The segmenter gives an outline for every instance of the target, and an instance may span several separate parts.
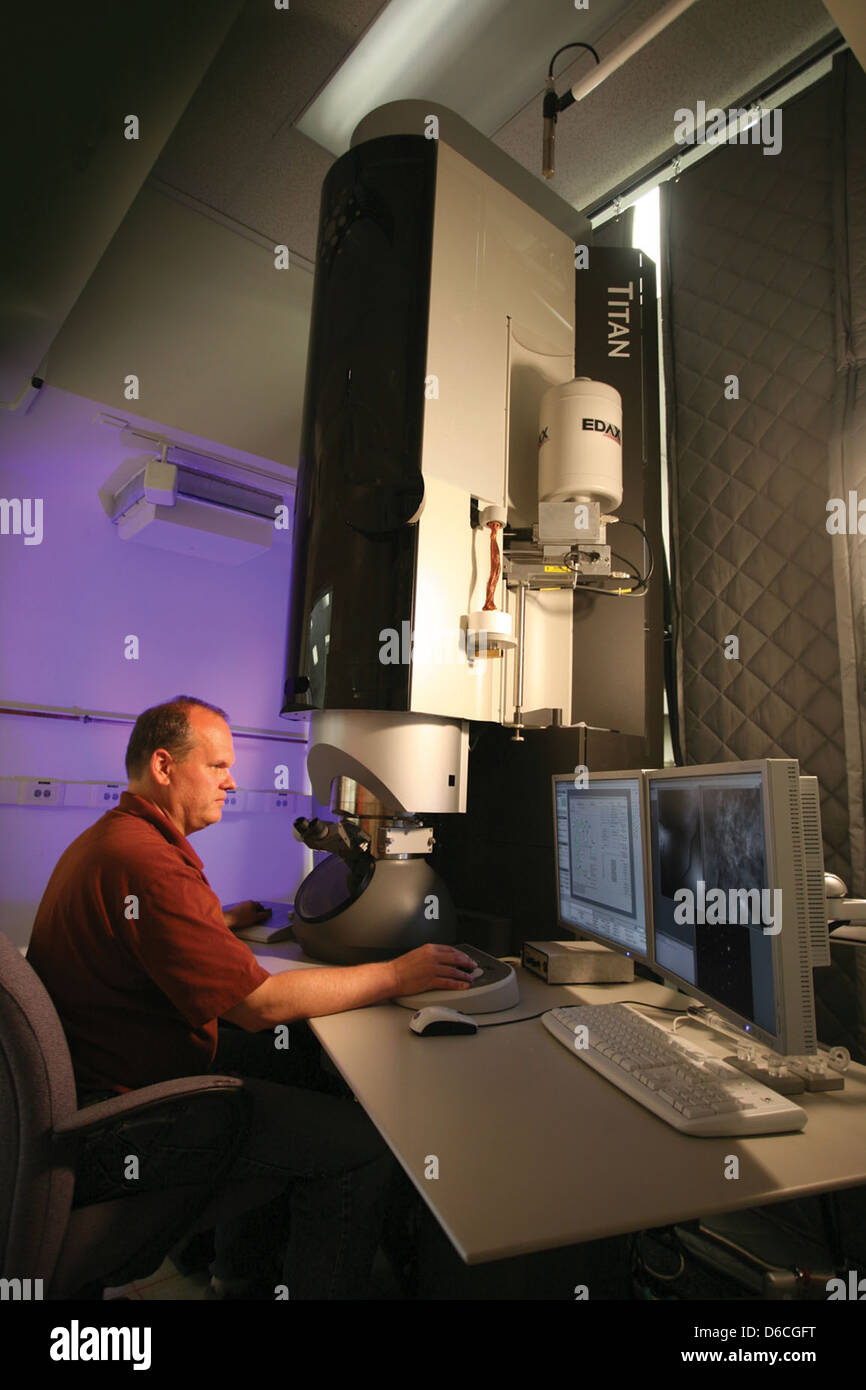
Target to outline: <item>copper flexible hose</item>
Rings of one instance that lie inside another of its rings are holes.
[[[491,611],[497,609],[494,597],[495,590],[501,575],[501,559],[497,536],[502,523],[497,520],[488,522],[491,532],[491,544],[490,575],[487,583],[486,600],[482,611]]]

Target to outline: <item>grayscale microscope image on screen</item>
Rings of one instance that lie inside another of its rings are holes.
[[[645,956],[647,949],[640,807],[640,781],[636,779],[593,781],[578,789],[568,780],[556,783],[557,878],[561,921],[622,950]]]
[[[772,934],[774,898],[768,889],[761,773],[698,776],[667,781],[650,778],[649,801],[655,957],[658,968],[692,985],[747,1020],[773,1032],[775,1025]]]

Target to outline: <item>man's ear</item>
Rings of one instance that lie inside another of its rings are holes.
[[[170,781],[170,769],[174,762],[173,756],[164,749],[158,749],[153,752],[150,762],[150,770],[155,781],[160,785],[168,785]]]

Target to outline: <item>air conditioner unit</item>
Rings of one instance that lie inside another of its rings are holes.
[[[122,539],[225,564],[239,564],[270,549],[276,524],[286,513],[286,493],[264,489],[243,478],[242,469],[170,446],[159,455],[145,454],[126,459],[99,490],[100,501]]]

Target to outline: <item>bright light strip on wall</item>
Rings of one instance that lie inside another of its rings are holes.
[[[349,148],[351,134],[360,120],[372,110],[389,101],[413,97],[434,84],[437,74],[447,67],[450,60],[493,23],[503,7],[503,0],[439,0],[392,0],[296,124],[299,131],[338,156]]]

